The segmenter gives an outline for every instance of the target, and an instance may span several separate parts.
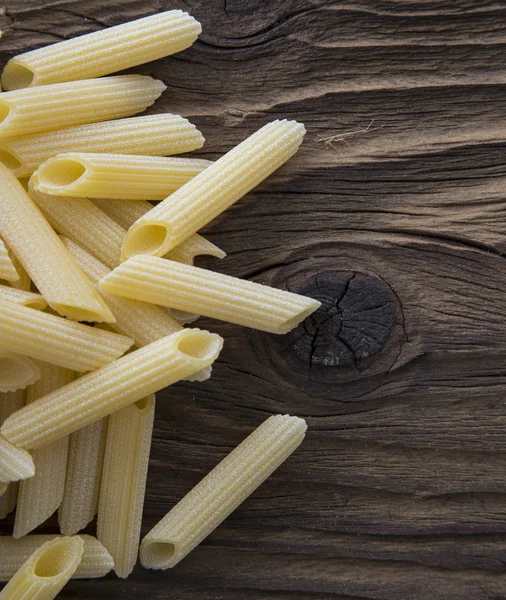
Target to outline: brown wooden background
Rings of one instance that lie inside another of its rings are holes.
[[[129,580],[107,579],[69,583],[60,598],[259,600],[306,599],[311,600],[498,600],[506,598],[506,142],[506,0],[7,0],[0,45],[2,63],[12,54],[170,8],[185,8],[204,24],[200,41],[182,54],[134,70],[161,78],[169,87],[153,110],[179,112],[198,124],[208,140],[203,156],[216,158],[272,118],[287,117],[303,120],[309,130],[302,151],[272,179],[208,227],[209,237],[229,253],[226,259],[203,264],[230,274],[297,290],[313,289],[335,307],[285,339],[203,319],[200,324],[224,335],[227,343],[208,384],[178,384],[159,396],[143,528],[146,532],[177,500],[269,414],[283,411],[306,417],[311,428],[303,447],[193,554],[165,574],[137,569]],[[337,135],[332,147],[320,139]]]

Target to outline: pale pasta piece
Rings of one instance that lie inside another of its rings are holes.
[[[33,477],[35,470],[34,464],[30,454],[25,450],[10,443],[4,436],[0,435],[0,483],[7,483],[13,481],[17,481],[31,477]]]
[[[33,360],[25,356],[14,354],[0,350],[0,392],[12,392],[23,389],[37,381],[40,377],[40,372],[38,367]]]
[[[72,535],[85,528],[93,519],[97,512],[99,495],[102,477],[103,460],[108,426],[108,418],[103,418],[71,434],[64,496],[58,512],[58,519],[61,532],[66,535]]]
[[[0,285],[0,299],[9,301],[20,305],[38,310],[45,310],[47,307],[47,303],[41,295],[20,289],[2,285]]]
[[[27,559],[0,593],[0,600],[51,600],[55,598],[74,574],[81,560],[84,548],[84,541],[78,536],[57,538],[46,542]]]
[[[222,461],[168,513],[142,540],[140,552],[141,563],[145,568],[158,569],[165,569],[173,567],[201,542],[292,454],[304,438],[307,426],[303,419],[286,415],[275,415],[265,421]]]
[[[19,540],[9,536],[0,536],[0,581],[8,581],[29,557],[46,542],[63,538],[58,535],[51,535],[38,534],[25,536]],[[113,569],[114,563],[112,558],[104,546],[93,536],[83,534],[79,536],[84,543],[83,552],[80,562],[71,579],[94,578],[103,577]]]
[[[0,239],[0,280],[11,281],[18,281],[20,277],[9,255],[9,253],[2,239]]]
[[[84,35],[24,53],[9,60],[2,73],[2,87],[8,90],[103,76],[177,53],[191,46],[201,32],[201,25],[191,16],[180,10],[171,10]]]
[[[147,254],[162,256],[207,224],[256,186],[283,164],[296,152],[301,143],[306,130],[303,125],[294,121],[283,120],[269,123],[219,159],[209,167],[142,217],[130,228],[123,245],[122,254],[124,259],[137,254]]]
[[[268,286],[153,256],[140,255],[129,259],[103,278],[99,285],[102,290],[114,294],[181,310],[195,312],[213,318],[273,333],[282,334],[291,330],[319,307],[321,303],[311,298],[273,288]]]
[[[58,154],[69,152],[99,152],[142,155],[165,156],[193,151],[203,146],[204,139],[200,131],[186,119],[178,115],[168,113],[142,116],[74,126],[58,130],[8,138],[0,143],[0,160],[13,171],[18,178],[31,175],[42,163]]]
[[[162,82],[147,76],[137,75],[124,75],[49,85],[38,88],[20,90],[2,93],[0,97],[0,137],[17,136],[58,129],[86,123],[96,122],[130,116],[142,111],[153,104],[166,88]]]
[[[212,364],[222,348],[223,340],[219,335],[196,329],[184,329],[126,355],[110,364],[84,376],[11,415],[1,427],[0,432],[11,443],[28,449],[38,447],[56,440],[141,399]]]
[[[68,448],[68,436],[32,451],[32,456],[35,466],[35,476],[20,483],[13,535],[17,538],[24,536],[41,524],[57,510],[62,500],[65,482]],[[74,372],[48,363],[40,362],[39,367],[41,376],[39,380],[27,390],[27,405],[43,396],[66,385],[74,380]]]
[[[0,424],[4,422],[6,418],[25,405],[25,390],[18,390],[14,392],[0,394]],[[12,482],[7,485],[7,489],[0,497],[0,519],[4,519],[7,515],[13,511],[17,502],[18,488],[19,484],[16,482]]]
[[[19,276],[19,279],[15,281],[10,281],[9,284],[11,287],[16,289],[29,292],[31,289],[31,281],[29,276],[26,271],[17,258],[13,252],[9,250],[9,256]]]
[[[111,198],[129,200],[162,200],[209,167],[213,163],[204,159],[189,158],[88,153],[71,153],[61,154],[44,162],[33,174],[30,180],[30,186],[43,193],[60,196],[96,198]]]
[[[42,312],[0,299],[0,350],[16,353],[80,372],[91,371],[112,361],[124,354],[132,344],[132,340],[124,336],[100,330],[53,315]]]
[[[106,304],[74,262],[54,231],[35,204],[10,170],[0,163],[0,231],[3,237],[24,267],[42,295],[51,307],[63,316],[78,320],[110,322],[114,320]]]
[[[122,578],[128,577],[136,564],[138,555],[144,499],[155,410],[155,397],[152,395],[112,414],[110,418],[105,454],[102,486],[100,492],[97,527],[97,537],[111,554],[114,560],[116,574]]]
[[[197,256],[210,255],[221,259],[225,257],[226,253],[205,238],[197,234],[193,234],[166,254],[164,258],[181,263],[189,265],[193,265]]]

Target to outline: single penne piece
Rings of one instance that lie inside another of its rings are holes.
[[[35,470],[34,464],[30,454],[25,450],[14,445],[9,442],[0,434],[0,483],[7,483],[13,481],[17,481],[31,477],[33,477]]]
[[[142,515],[155,410],[155,397],[151,395],[110,415],[106,446],[97,522],[97,537],[109,551],[114,560],[116,574],[122,578],[129,577],[137,561],[140,539]]]
[[[58,513],[58,519],[61,532],[66,535],[72,535],[85,528],[93,519],[97,513],[99,495],[102,477],[104,454],[108,425],[107,417],[94,422],[71,434],[64,495]]]
[[[132,344],[132,340],[124,336],[91,327],[0,299],[0,350],[20,354],[79,372],[92,371],[114,360],[124,354]]]
[[[24,89],[2,93],[0,99],[0,137],[17,136],[58,129],[86,123],[96,122],[131,116],[150,107],[166,88],[163,83],[148,76],[136,75],[117,76],[61,83],[30,89]]]
[[[72,537],[62,537],[46,542],[27,559],[0,593],[0,600],[51,600],[55,598],[74,574],[81,560],[84,548],[84,541],[78,536]]]
[[[2,87],[8,90],[103,76],[177,53],[191,46],[201,32],[201,25],[190,15],[180,10],[172,10],[159,13],[109,28],[84,35],[21,54],[9,60],[2,73]]]
[[[322,304],[314,299],[260,284],[153,256],[140,255],[129,259],[103,278],[99,285],[100,289],[109,293],[173,308],[197,313],[213,318],[277,334],[287,333],[317,309]]]
[[[165,156],[193,151],[203,146],[204,139],[200,131],[186,119],[178,115],[168,113],[164,114],[149,115],[81,125],[42,133],[7,138],[0,145],[0,160],[13,171],[17,178],[29,176],[45,161],[59,154],[69,152],[102,152],[119,154]]]
[[[32,457],[35,467],[35,476],[20,483],[13,535],[16,539],[24,536],[41,524],[57,510],[62,500],[65,482],[68,448],[68,436],[32,451]],[[74,372],[48,363],[40,362],[39,366],[41,377],[35,384],[30,386],[27,391],[27,405],[43,396],[66,385],[74,380]]]
[[[123,244],[122,255],[125,259],[137,254],[147,254],[162,256],[207,224],[256,186],[283,164],[296,152],[301,143],[306,130],[303,125],[294,121],[283,120],[269,123],[226,154],[142,217],[130,228]]]
[[[31,289],[31,281],[29,276],[26,271],[17,258],[13,252],[9,250],[9,256],[19,276],[19,279],[15,281],[10,281],[9,284],[11,287],[16,289],[29,292]]]
[[[18,281],[20,277],[12,261],[8,251],[2,239],[0,239],[0,280],[11,281]]]
[[[114,319],[107,306],[88,280],[76,265],[54,231],[44,217],[39,209],[10,170],[0,163],[0,232],[50,306],[60,314],[69,318],[79,320],[112,322]]]
[[[153,204],[147,201],[127,201],[119,199],[113,199],[93,198],[93,203],[104,213],[119,224],[125,231],[139,219],[153,208]]]
[[[18,390],[14,392],[0,394],[0,424],[4,422],[6,418],[24,406],[26,393],[25,390]],[[12,482],[7,485],[7,489],[0,497],[0,519],[4,519],[7,515],[13,511],[17,502],[18,488],[19,484],[16,482]]]
[[[0,285],[0,299],[16,303],[17,304],[37,310],[45,310],[47,307],[47,303],[41,295],[20,289],[2,285]]]
[[[40,377],[40,372],[38,367],[33,360],[25,356],[14,354],[0,350],[0,392],[14,392],[18,390],[24,389],[28,386],[36,382]]]
[[[30,186],[40,192],[57,196],[97,198],[110,198],[130,200],[162,200],[209,167],[212,163],[206,160],[193,158],[126,155],[118,154],[80,153],[71,152],[51,158],[39,166],[30,179]]]
[[[165,569],[173,567],[201,542],[292,454],[304,438],[307,426],[303,419],[286,415],[275,415],[266,420],[223,460],[167,514],[142,540],[140,552],[141,563],[145,568],[158,569]]]
[[[54,535],[38,534],[34,535],[27,535],[20,539],[16,539],[10,536],[0,536],[0,581],[8,581],[31,555],[45,543],[56,539],[60,539],[64,536]],[[84,544],[81,560],[71,579],[94,578],[103,577],[113,569],[114,563],[112,558],[104,546],[93,536],[83,534],[79,536]]]
[[[38,447],[56,440],[141,399],[212,364],[222,348],[223,340],[219,335],[196,329],[184,329],[128,354],[110,364],[80,378],[61,389],[46,396],[14,413],[2,425],[0,432],[11,443],[28,449]]]
[[[197,256],[210,255],[221,259],[225,257],[226,253],[206,239],[198,234],[194,234],[167,253],[164,258],[181,263],[189,265],[193,265]]]

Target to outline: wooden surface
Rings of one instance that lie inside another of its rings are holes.
[[[259,600],[498,600],[506,598],[506,124],[506,0],[73,0],[8,0],[3,23],[2,63],[12,54],[169,8],[185,8],[203,23],[204,32],[195,46],[181,54],[134,70],[161,78],[169,87],[153,110],[179,112],[198,124],[208,141],[200,156],[216,158],[272,118],[287,117],[303,120],[309,130],[301,152],[275,176],[207,228],[210,238],[228,253],[227,259],[202,263],[222,272],[317,295],[324,300],[325,310],[286,338],[201,319],[200,325],[222,334],[227,342],[209,383],[177,385],[159,396],[143,528],[144,532],[259,423],[272,413],[287,412],[308,418],[310,431],[301,449],[189,557],[165,574],[137,569],[129,580],[106,579],[68,584],[60,598]]]

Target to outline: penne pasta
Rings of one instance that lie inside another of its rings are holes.
[[[9,250],[9,256],[19,276],[19,279],[15,281],[10,281],[9,284],[11,287],[16,289],[29,292],[31,289],[31,281],[26,271],[12,251]]]
[[[99,494],[101,483],[104,454],[108,425],[108,418],[103,418],[71,434],[64,495],[58,514],[58,519],[61,532],[66,535],[73,535],[87,526],[93,519],[97,513]]]
[[[123,245],[121,256],[125,259],[137,254],[147,254],[162,256],[207,224],[265,179],[291,157],[298,150],[306,131],[303,125],[294,121],[283,120],[269,123],[226,154],[213,164],[142,217],[129,229]]]
[[[35,382],[40,378],[40,374],[38,366],[30,359],[24,356],[9,353],[0,350],[0,392],[14,392],[18,390],[24,389]]]
[[[140,537],[142,516],[155,409],[155,397],[152,395],[111,414],[105,453],[104,466],[98,513],[97,530],[97,537],[104,545],[113,557],[115,565],[114,570],[119,577],[124,578],[129,576],[137,561]]]
[[[11,281],[18,281],[20,278],[12,261],[8,251],[3,241],[0,238],[0,280]]]
[[[48,304],[61,315],[77,320],[98,321],[112,321],[113,317],[103,300],[76,265],[59,239],[42,214],[13,174],[0,163],[0,232],[27,272]],[[58,265],[58,268],[48,268],[51,266]]]
[[[96,122],[134,115],[152,105],[166,88],[162,82],[147,76],[137,75],[118,76],[55,84],[32,89],[24,89],[2,93],[0,97],[0,137],[17,136],[58,129],[86,123]]]
[[[145,568],[158,569],[166,569],[174,566],[179,562],[204,539],[227,517],[294,452],[304,438],[307,426],[303,419],[286,415],[275,415],[265,421],[222,461],[165,516],[142,540],[140,552],[141,563]]]
[[[33,174],[30,180],[30,186],[40,192],[57,196],[97,198],[110,198],[130,200],[162,200],[209,167],[212,163],[204,159],[113,154],[81,153],[73,152],[59,155],[44,162]]]
[[[161,58],[181,51],[191,46],[201,32],[201,26],[193,17],[180,10],[171,10],[152,15],[123,24],[70,39],[22,54],[9,60],[3,71],[1,82],[3,88],[8,90],[102,76]]]
[[[17,481],[31,477],[33,477],[35,470],[33,461],[30,454],[25,450],[14,445],[9,442],[0,434],[0,483],[7,483],[13,481]]]
[[[118,334],[100,330],[53,315],[34,310],[11,302],[0,299],[0,350],[23,355],[80,372],[91,371],[112,361],[121,356],[132,344],[132,340]]]
[[[59,130],[8,138],[0,144],[0,161],[13,171],[17,178],[30,176],[43,162],[59,154],[69,152],[98,152],[122,154],[156,156],[165,156],[193,151],[203,146],[204,138],[198,129],[186,119],[178,115],[168,113],[135,117],[68,127]]]
[[[63,537],[56,535],[44,535],[39,534],[25,536],[19,540],[9,536],[0,536],[0,581],[8,581],[31,555],[45,543]],[[84,543],[81,561],[71,578],[75,579],[103,577],[112,570],[114,563],[112,558],[103,545],[94,537],[84,534],[79,536]]]
[[[56,538],[45,543],[39,548],[27,559],[0,593],[0,600],[51,600],[55,598],[75,572],[81,560],[85,542],[78,536]]]
[[[189,376],[212,364],[222,348],[223,340],[219,335],[196,329],[184,329],[141,348],[91,373],[19,410],[8,418],[1,427],[0,432],[11,443],[28,449],[38,447],[56,440],[141,399],[146,396]]]
[[[282,334],[291,330],[319,307],[321,303],[313,299],[260,284],[153,256],[140,255],[127,260],[102,279],[99,286],[105,292],[186,311],[196,312],[209,317],[273,333]]]
[[[8,286],[0,285],[0,299],[4,300],[37,310],[45,310],[47,307],[47,303],[41,295],[20,289],[14,288]]]
[[[25,390],[17,390],[19,391],[0,394],[0,424],[4,422],[6,418],[25,405]],[[0,519],[4,519],[7,515],[13,511],[17,502],[18,488],[19,484],[16,482],[12,482],[7,485],[7,489],[0,497]]]
[[[24,536],[41,524],[57,510],[62,500],[65,482],[68,448],[68,436],[32,451],[32,457],[35,467],[35,476],[20,483],[13,535],[16,539]],[[43,396],[66,385],[75,379],[73,371],[47,363],[39,362],[41,378],[27,390],[27,405]]]
[[[129,227],[153,208],[153,205],[147,201],[126,201],[118,199],[109,199],[97,198],[92,200],[97,207],[115,221],[126,231]]]

